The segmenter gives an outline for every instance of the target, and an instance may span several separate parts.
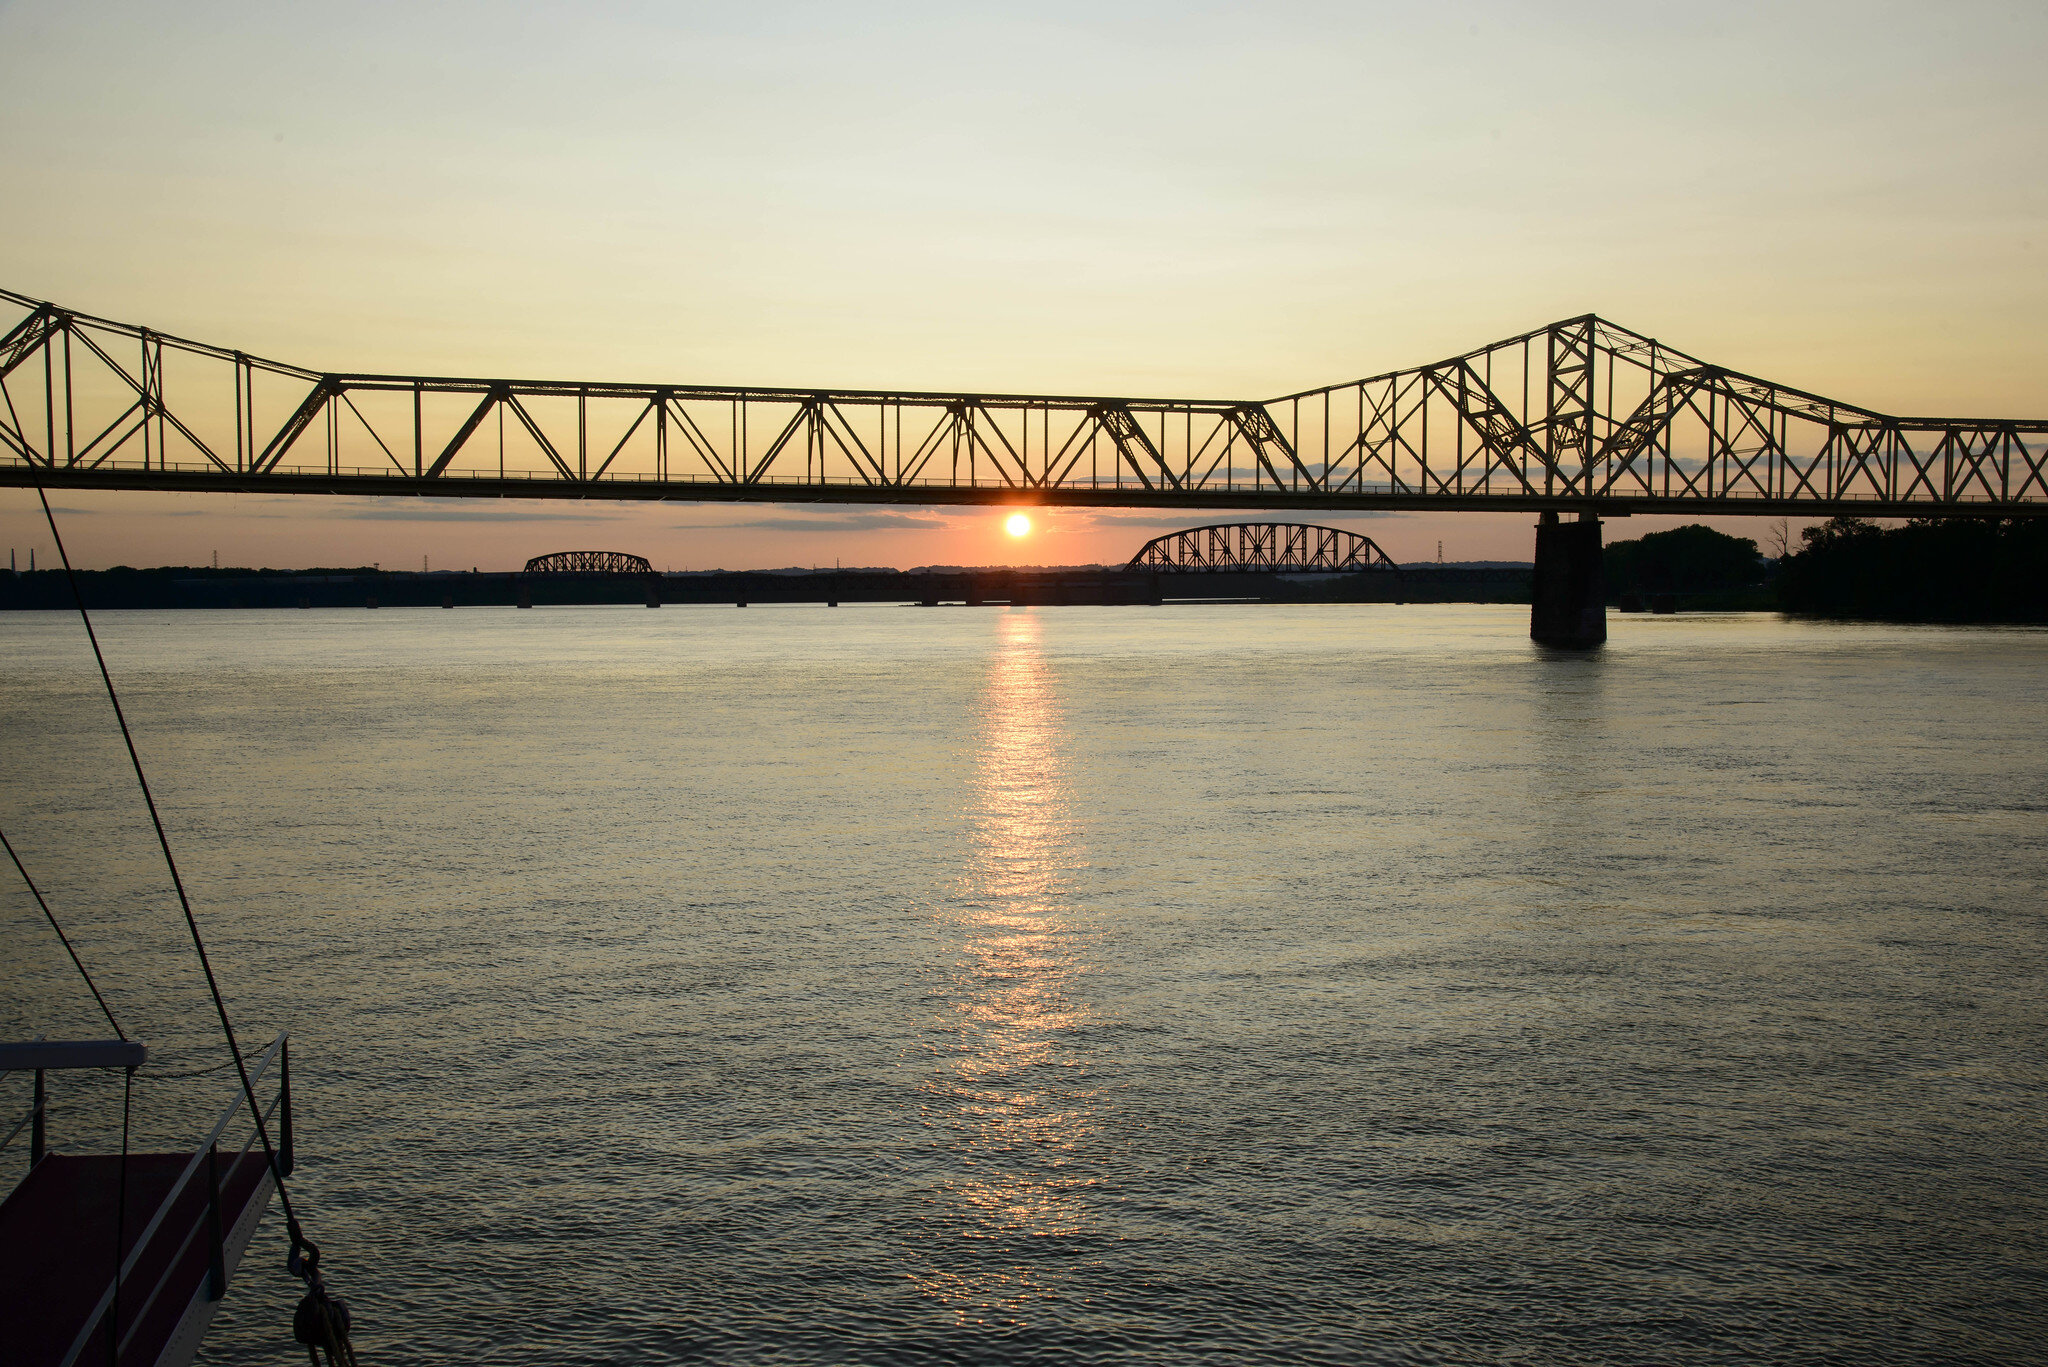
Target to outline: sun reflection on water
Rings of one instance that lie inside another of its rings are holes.
[[[1054,678],[1041,650],[1042,621],[1036,613],[1012,610],[998,618],[998,640],[981,699],[980,736],[968,815],[973,851],[956,899],[945,909],[957,959],[947,989],[938,1068],[926,1084],[926,1122],[952,1158],[939,1198],[947,1239],[917,1278],[925,1290],[966,1317],[991,1310],[1000,1316],[1045,1292],[1045,1242],[1076,1236],[1089,1222],[1084,1190],[1094,1182],[1077,1163],[1079,1145],[1091,1133],[1094,1093],[1073,1041],[1089,1012],[1073,994],[1086,938],[1070,901],[1070,878],[1081,859],[1066,796],[1061,712]]]

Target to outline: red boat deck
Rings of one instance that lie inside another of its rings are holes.
[[[37,1164],[0,1206],[0,1325],[6,1326],[6,1362],[24,1367],[58,1367],[114,1277],[115,1208],[122,1160],[117,1156],[50,1155]],[[118,1367],[155,1367],[207,1277],[211,1245],[206,1218],[208,1183],[204,1166],[189,1181],[122,1287],[119,1310],[122,1334],[135,1329]],[[232,1272],[249,1228],[268,1201],[270,1187],[261,1154],[245,1156],[230,1174],[233,1154],[222,1152],[220,1226],[226,1270]],[[191,1152],[129,1155],[123,1257],[130,1252],[192,1156]],[[108,1355],[103,1324],[77,1360],[83,1364],[105,1364]]]

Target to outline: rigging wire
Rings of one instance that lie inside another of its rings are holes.
[[[137,1076],[144,1081],[188,1079],[217,1073],[233,1066],[233,1059],[228,1059],[218,1064],[199,1068],[168,1072],[145,1068],[137,1070]]]
[[[114,1248],[114,1273],[112,1281],[112,1299],[108,1320],[108,1346],[110,1367],[119,1367],[121,1339],[120,1333],[122,1265],[126,1242],[125,1232],[134,1067],[124,1069],[124,1083],[121,1160],[118,1180]]]
[[[136,1069],[131,1065],[124,1069],[124,1082],[121,1157],[118,1169],[116,1212],[113,1248],[114,1275],[111,1306],[108,1323],[109,1360],[113,1367],[118,1367],[119,1345],[121,1263],[125,1247],[125,1224],[132,1113],[132,1086]],[[4,832],[0,829],[0,842],[80,974],[119,1039],[126,1040],[126,1035],[42,893]],[[39,1071],[37,1107],[42,1107],[41,1076]]]
[[[286,1218],[290,1249],[288,1267],[307,1282],[310,1291],[300,1309],[302,1315],[310,1310],[335,1361],[354,1361],[345,1304],[327,1297],[319,1270],[320,1248],[304,1235],[293,1207],[282,1170],[242,1052],[158,808],[44,487],[37,483],[37,494],[111,705],[225,1037]],[[125,1191],[126,1120],[124,1110],[123,1186]],[[115,1301],[118,1307],[118,1251]]]
[[[119,1367],[119,1337],[121,1294],[121,1266],[126,1240],[125,1224],[131,1136],[133,1081],[137,1070],[132,1064],[124,1069],[121,1157],[118,1169],[116,1212],[113,1247],[114,1274],[111,1306],[108,1321],[109,1360],[113,1367]],[[117,1037],[124,1041],[128,1038],[43,894],[2,829],[0,843],[73,962]],[[38,1072],[38,1107],[42,1107],[41,1076]]]
[[[85,982],[118,1038],[124,1041],[128,1038],[42,893],[4,832],[0,829],[0,847],[3,847]]]
[[[238,1073],[270,1166],[275,1174],[278,1165],[245,1062],[154,797],[95,631],[45,491],[38,485],[37,492],[119,728],[168,871]],[[297,1238],[297,1222],[281,1179],[277,1187],[293,1234]]]

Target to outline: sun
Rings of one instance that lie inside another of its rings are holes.
[[[1014,513],[1007,518],[1004,525],[1007,532],[1013,537],[1022,537],[1028,534],[1032,528],[1031,518],[1022,513]]]

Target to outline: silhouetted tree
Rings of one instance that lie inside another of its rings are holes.
[[[1764,567],[1755,541],[1732,536],[1697,523],[1661,532],[1649,533],[1639,539],[1614,542],[1605,547],[1605,574],[1610,591],[1646,594],[1702,592],[1756,584]]]

